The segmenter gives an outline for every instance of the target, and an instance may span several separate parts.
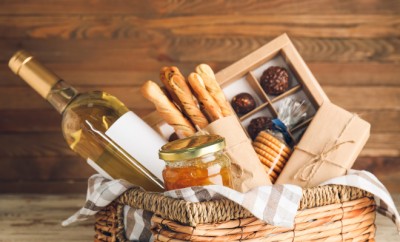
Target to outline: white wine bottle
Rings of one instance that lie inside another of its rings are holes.
[[[24,80],[44,98],[62,115],[62,130],[64,137],[70,148],[86,159],[89,164],[98,172],[108,178],[123,179],[150,191],[160,191],[164,189],[162,181],[162,171],[165,163],[158,158],[158,149],[166,143],[161,136],[132,112],[120,101],[115,97],[102,91],[96,91],[85,93],[80,93],[48,69],[26,51],[17,51],[9,61],[9,68]]]

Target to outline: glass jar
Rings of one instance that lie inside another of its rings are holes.
[[[166,190],[171,190],[194,186],[217,185],[232,187],[232,182],[229,157],[224,153],[225,141],[221,136],[215,135],[199,135],[173,141],[168,143],[161,148],[158,156],[166,162],[166,166],[163,172],[164,184]]]

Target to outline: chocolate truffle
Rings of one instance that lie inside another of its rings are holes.
[[[285,68],[277,66],[272,66],[263,72],[263,73],[260,79],[260,84],[264,91],[268,94],[273,95],[277,95],[281,94],[287,90],[289,86],[289,76],[287,71]]]
[[[253,97],[248,93],[241,93],[233,97],[231,104],[235,112],[239,115],[243,115],[251,111],[256,108],[256,103]]]
[[[249,125],[247,129],[250,136],[253,140],[257,137],[258,133],[264,130],[268,129],[272,129],[272,123],[271,118],[264,116],[262,116],[251,120]]]

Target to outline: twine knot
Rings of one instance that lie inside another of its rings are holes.
[[[296,146],[295,149],[302,151],[312,156],[312,158],[300,169],[298,171],[295,175],[295,179],[299,179],[303,181],[308,181],[312,179],[319,168],[325,162],[340,168],[347,169],[347,168],[328,159],[328,155],[332,152],[336,150],[342,145],[348,143],[353,143],[356,141],[352,140],[347,140],[349,141],[345,141],[338,143],[335,142],[332,146],[328,147],[329,142],[325,144],[325,145],[321,152],[317,154],[315,154],[311,152]]]

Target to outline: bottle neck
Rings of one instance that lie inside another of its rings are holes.
[[[59,113],[63,113],[63,112],[70,102],[79,94],[76,89],[66,83],[54,73],[47,68],[29,53],[23,50],[22,50],[15,53],[11,58],[9,62],[9,67],[15,74],[19,76],[25,81],[44,98],[48,100],[52,105]]]
[[[79,93],[77,90],[62,80],[60,80],[53,86],[52,87],[49,93],[46,98],[49,103],[61,114],[62,114],[68,105]]]

